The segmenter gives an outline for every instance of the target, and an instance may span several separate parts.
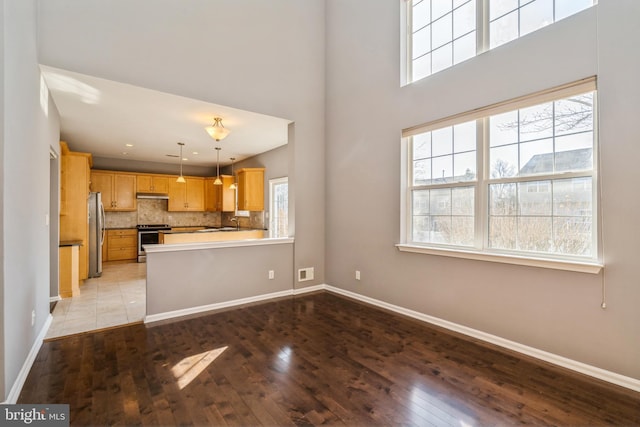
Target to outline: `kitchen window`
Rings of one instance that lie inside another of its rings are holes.
[[[546,91],[412,128],[403,131],[406,163],[406,193],[403,204],[405,214],[402,249],[425,248],[481,254],[489,254],[596,264],[598,257],[597,234],[597,185],[596,96],[595,77]]]
[[[588,8],[597,2],[594,0],[405,0],[406,15],[407,81],[412,82],[423,78],[473,57],[480,53],[494,48]]]
[[[289,237],[288,228],[288,178],[286,177],[269,180],[270,198],[270,222],[269,220],[270,237],[275,238]]]

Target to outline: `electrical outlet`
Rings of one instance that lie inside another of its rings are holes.
[[[356,270],[355,273],[355,279],[357,280],[361,280],[361,272],[358,270]]]
[[[275,274],[274,270],[269,270],[268,274],[268,278],[271,280],[275,278]]]

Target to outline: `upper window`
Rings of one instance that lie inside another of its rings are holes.
[[[496,47],[592,6],[596,0],[407,0],[408,48],[408,81],[415,81],[468,59],[479,53]]]
[[[596,244],[596,170],[594,163],[596,140],[594,130],[595,96],[595,82],[591,79],[558,89],[490,107],[451,119],[405,131],[408,140],[409,175],[407,185],[408,216],[406,242],[417,245],[436,247],[460,248],[498,253],[516,253],[568,258],[596,259],[597,255]]]

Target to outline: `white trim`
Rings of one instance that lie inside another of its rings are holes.
[[[293,289],[293,293],[292,293],[294,296],[318,291],[323,291],[327,289],[327,285],[321,284],[320,285],[308,286],[310,287],[297,288]]]
[[[21,392],[25,382],[40,349],[43,343],[44,339],[53,320],[53,316],[49,314],[43,326],[35,340],[29,353],[22,366],[14,383],[9,392],[5,401],[3,404],[15,404]]]
[[[144,320],[144,324],[195,314],[226,308],[283,297],[288,296],[293,296],[312,292],[325,290],[324,284],[301,288],[281,291],[233,300],[194,307],[156,314],[147,315]]]
[[[288,237],[286,238],[273,238],[251,239],[226,241],[194,243],[170,244],[156,244],[144,245],[145,253],[172,252],[190,250],[198,250],[235,247],[258,246],[274,245],[279,244],[289,244],[294,243],[294,238]]]
[[[441,248],[426,247],[417,245],[405,244],[395,244],[399,251],[425,254],[491,262],[510,264],[560,270],[594,274],[599,274],[604,267],[602,263],[560,260],[548,258],[535,258],[506,254],[498,254],[468,250]]]
[[[629,389],[640,392],[640,380],[619,374],[548,352],[528,346],[468,327],[382,301],[329,285],[323,285],[326,290],[376,306],[459,333],[508,349],[593,377]]]
[[[60,301],[63,299],[59,296],[61,295],[58,295],[50,297],[49,301],[50,303],[58,301]]]
[[[577,81],[518,97],[450,116],[441,118],[427,123],[410,127],[402,130],[402,137],[407,137],[474,120],[531,106],[574,96],[597,90],[596,77],[592,76]]]

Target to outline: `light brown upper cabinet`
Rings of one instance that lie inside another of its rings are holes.
[[[242,168],[237,171],[238,183],[238,210],[256,211],[260,211],[264,210],[264,168]]]
[[[106,211],[136,211],[136,175],[106,171],[99,171],[95,170],[91,172],[91,190],[95,192],[101,192],[103,205]]]
[[[205,206],[204,205],[205,195],[204,186],[204,178],[192,177],[185,177],[185,183],[179,183],[172,179],[169,182],[168,195],[169,193],[168,211],[204,211]]]
[[[205,179],[205,210],[211,212],[217,212],[221,211],[226,212],[230,212],[235,211],[235,190],[231,189],[230,186],[234,181],[233,176],[221,175],[222,185],[214,185],[215,177]]]
[[[149,175],[145,174],[146,175],[137,174],[137,192],[146,193],[161,193],[166,194],[169,190],[169,183],[171,179],[170,177],[164,176]]]

